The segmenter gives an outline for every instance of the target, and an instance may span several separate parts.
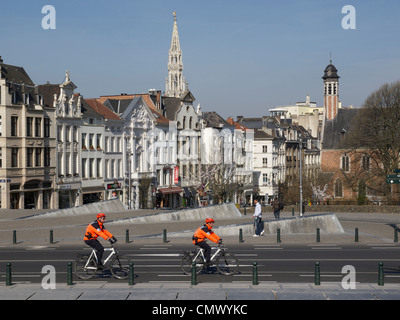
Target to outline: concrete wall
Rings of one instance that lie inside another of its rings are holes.
[[[137,217],[117,220],[110,222],[116,224],[121,223],[125,224],[130,223],[147,223],[168,222],[177,221],[200,220],[204,220],[208,217],[216,219],[222,219],[237,218],[241,217],[241,214],[237,208],[233,203],[228,203],[219,205],[202,207],[192,209],[180,210],[172,212],[163,212]]]
[[[109,200],[87,204],[81,206],[70,208],[52,211],[32,216],[32,218],[47,217],[55,216],[60,215],[66,216],[67,215],[72,215],[91,214],[101,212],[105,213],[114,212],[120,212],[126,210],[122,203],[118,198],[113,200]]]
[[[279,227],[282,234],[310,233],[311,234],[316,232],[316,228],[320,228],[321,234],[336,234],[345,233],[339,221],[334,213],[325,213],[327,214],[308,215],[310,216],[288,218],[277,220],[264,221],[264,226],[265,234],[276,234]],[[243,224],[227,225],[214,228],[213,231],[221,237],[228,236],[239,236],[239,229],[242,229],[243,235],[250,235],[254,234],[254,230],[253,223],[245,223]],[[193,234],[194,230],[187,230],[183,232],[168,233],[168,237],[187,237]],[[162,235],[156,235],[159,237]]]

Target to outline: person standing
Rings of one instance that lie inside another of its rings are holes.
[[[264,228],[262,220],[262,213],[261,206],[258,200],[259,199],[254,199],[255,210],[253,216],[255,228],[255,235],[252,236],[257,237],[258,237],[262,235],[264,232]]]
[[[273,212],[276,219],[279,219],[280,217],[280,211],[282,208],[282,206],[280,202],[276,196],[274,200],[272,203]]]

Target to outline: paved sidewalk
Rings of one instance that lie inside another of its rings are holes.
[[[88,282],[84,283],[77,283],[70,286],[63,284],[58,284],[55,289],[42,289],[40,284],[17,284],[7,287],[0,285],[0,300],[171,300],[177,301],[184,300],[210,301],[233,300],[400,300],[400,284],[387,284],[380,286],[373,284],[356,284],[356,289],[343,289],[340,283],[324,283],[319,286],[303,283],[285,283],[261,282],[257,285],[242,283],[203,283],[196,285],[192,285],[188,282],[184,283],[142,283],[133,285],[98,282]]]

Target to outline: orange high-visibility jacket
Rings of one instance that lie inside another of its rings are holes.
[[[216,243],[220,240],[220,237],[213,232],[210,227],[206,224],[201,227],[197,229],[193,236],[193,243],[196,244],[199,242],[203,241],[207,238],[212,241]]]
[[[106,240],[112,237],[113,236],[110,232],[106,230],[103,223],[101,223],[97,220],[95,220],[95,221],[87,226],[86,233],[85,232],[84,240],[88,240],[97,239],[99,235],[100,236]]]

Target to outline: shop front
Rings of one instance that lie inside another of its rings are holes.
[[[162,188],[158,189],[158,191],[156,195],[156,206],[160,208],[168,208],[172,209],[181,207],[180,206],[181,200],[181,194],[183,191],[181,187],[173,187],[169,188]]]

